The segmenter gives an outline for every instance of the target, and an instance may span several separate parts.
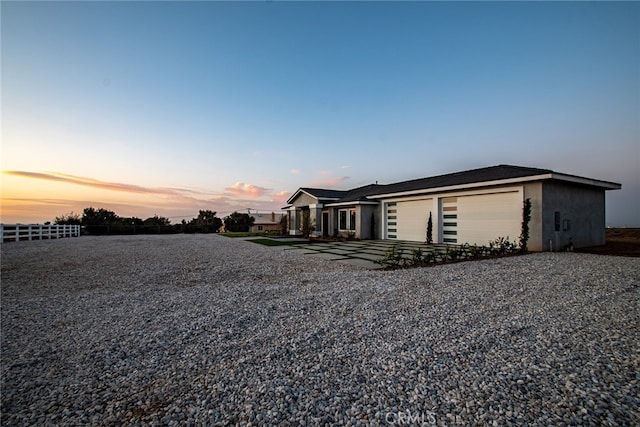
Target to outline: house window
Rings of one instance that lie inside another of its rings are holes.
[[[262,225],[258,225],[258,231],[263,231],[263,229],[264,229]]]
[[[556,232],[560,231],[560,223],[561,225],[560,217],[560,213],[559,211],[555,211],[554,214],[554,227]]]
[[[356,209],[343,209],[339,211],[339,230],[348,231],[346,230],[353,231],[356,229]]]
[[[339,229],[342,230],[346,230],[347,226],[347,211],[345,210],[340,210],[339,213]]]

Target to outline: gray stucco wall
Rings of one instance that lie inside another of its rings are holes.
[[[605,191],[601,189],[550,181],[529,183],[524,186],[524,197],[530,199],[532,204],[532,215],[530,223],[530,237],[528,245],[530,251],[538,251],[561,250],[571,241],[575,248],[601,245],[605,244]],[[559,230],[556,231],[555,212],[559,212]]]
[[[295,200],[293,200],[292,205],[298,207],[302,207],[307,206],[311,204],[317,204],[319,200],[304,193],[301,192]]]
[[[605,191],[597,188],[567,184],[558,182],[543,182],[542,187],[542,203],[541,234],[543,250],[548,251],[552,245],[554,251],[561,250],[571,241],[576,248],[605,244]],[[559,227],[556,231],[556,212],[559,213]]]
[[[362,239],[369,239],[380,238],[377,234],[380,222],[378,206],[368,205],[358,205],[356,208],[356,215],[357,219],[356,228],[356,237]],[[371,228],[372,214],[375,228],[376,227],[375,231],[376,235],[372,236],[371,233]]]
[[[524,199],[530,198],[531,202],[531,219],[529,224],[530,236],[528,243],[528,250],[535,252],[543,251],[543,216],[542,212],[543,206],[542,199],[543,191],[541,182],[535,182],[533,183],[529,183],[524,186]]]

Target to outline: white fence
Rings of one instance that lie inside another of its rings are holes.
[[[0,224],[1,233],[3,242],[8,241],[55,239],[69,237],[80,237],[80,225],[53,225],[31,224]]]

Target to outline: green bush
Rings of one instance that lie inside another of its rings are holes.
[[[447,245],[442,249],[425,251],[421,248],[411,250],[411,258],[406,258],[403,256],[405,249],[398,244],[393,245],[385,254],[383,258],[375,262],[389,269],[394,269],[406,267],[411,267],[431,265],[438,262],[442,263],[459,261],[464,260],[475,260],[495,256],[505,256],[517,253],[522,253],[517,243],[510,241],[508,237],[500,237],[489,242],[488,246],[484,245],[480,246],[466,243],[459,246],[451,245]]]

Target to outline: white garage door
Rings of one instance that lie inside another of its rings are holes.
[[[426,231],[429,212],[432,208],[432,199],[417,200],[396,202],[395,206],[388,206],[387,237],[393,239],[425,242],[426,238]]]
[[[511,192],[460,197],[457,198],[457,243],[484,244],[499,237],[509,237],[509,241],[517,241],[520,233],[522,214],[522,197],[520,192]]]

